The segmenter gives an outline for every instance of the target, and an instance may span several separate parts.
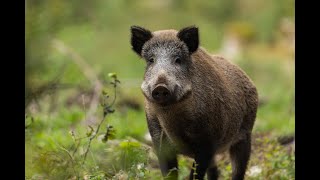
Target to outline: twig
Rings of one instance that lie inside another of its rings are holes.
[[[75,148],[72,154],[74,156],[78,149],[80,145],[81,141],[81,139],[78,141],[74,140],[76,141],[75,144]],[[77,142],[79,143],[76,143]]]
[[[110,106],[109,104],[109,108],[111,108],[114,104],[117,97],[116,88],[116,82],[113,83],[115,83],[114,88],[114,98],[111,104]]]
[[[63,147],[59,145],[58,147],[62,150],[66,152],[70,158],[73,163],[74,161],[73,157],[68,150]]]
[[[101,126],[105,120],[105,118],[103,118],[101,122],[99,124],[94,134],[94,135],[89,138],[89,142],[85,152],[84,154],[84,158],[82,164],[84,164],[88,153],[90,149],[92,140],[96,137],[98,133]]]

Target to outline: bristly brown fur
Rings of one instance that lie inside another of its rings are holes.
[[[247,164],[249,160],[251,148],[251,134],[255,121],[258,104],[258,97],[257,90],[250,78],[239,67],[220,56],[209,54],[203,47],[194,46],[198,39],[198,35],[192,32],[193,36],[197,36],[189,46],[190,42],[184,42],[177,35],[182,31],[170,30],[152,32],[152,38],[146,41],[141,50],[142,57],[147,57],[146,55],[155,45],[160,46],[167,46],[164,42],[173,42],[170,46],[171,51],[190,51],[188,68],[185,73],[187,74],[185,78],[191,85],[189,93],[183,100],[164,106],[160,106],[146,97],[145,102],[145,108],[149,131],[152,137],[159,160],[162,172],[165,176],[168,172],[169,168],[176,167],[176,154],[180,153],[195,158],[195,162],[200,163],[197,173],[197,178],[202,179],[206,170],[208,174],[208,179],[217,179],[217,169],[214,160],[214,155],[228,150],[232,159],[233,175],[233,179],[243,179]],[[145,73],[145,81],[149,80],[151,75]],[[159,150],[159,143],[166,147]],[[180,74],[172,74],[183,80]],[[160,142],[160,134],[162,137],[162,142]],[[185,43],[187,46],[180,44]]]

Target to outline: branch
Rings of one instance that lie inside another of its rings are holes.
[[[101,122],[99,124],[93,136],[92,135],[89,139],[88,145],[84,154],[84,158],[82,164],[84,164],[88,153],[90,149],[92,140],[96,137],[98,133],[101,126],[105,120],[105,118],[103,118]]]
[[[70,57],[73,62],[81,69],[83,73],[92,84],[94,87],[94,91],[93,98],[92,98],[88,112],[88,116],[86,117],[90,118],[96,111],[99,103],[99,95],[102,90],[103,86],[99,79],[97,78],[98,76],[97,75],[87,62],[86,62],[84,58],[83,58],[71,48],[66,45],[65,43],[60,40],[56,39],[53,39],[52,42],[53,47],[63,54]]]

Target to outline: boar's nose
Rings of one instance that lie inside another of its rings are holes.
[[[154,88],[152,92],[152,96],[154,99],[156,101],[160,103],[164,103],[168,101],[170,99],[171,95],[170,91],[169,90],[166,85],[162,84],[157,85],[155,88]]]

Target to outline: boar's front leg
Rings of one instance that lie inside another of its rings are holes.
[[[190,180],[195,180],[195,179],[199,180],[203,180],[206,172],[214,155],[214,152],[212,148],[209,148],[205,146],[197,146],[198,150],[195,154],[195,163],[193,163],[193,167],[190,174]],[[209,178],[215,179],[218,177],[212,176]]]
[[[160,168],[163,176],[166,177],[165,179],[175,180],[178,179],[178,174],[177,170],[178,166],[177,157],[177,153],[176,151],[170,143],[168,138],[164,131],[163,131],[157,118],[151,118],[147,116],[148,127],[153,143],[159,162]]]

